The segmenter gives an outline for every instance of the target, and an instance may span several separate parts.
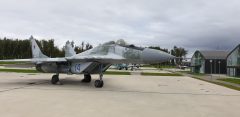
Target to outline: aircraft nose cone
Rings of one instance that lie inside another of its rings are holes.
[[[159,63],[168,61],[175,58],[175,57],[168,53],[158,50],[146,48],[146,49],[143,50],[143,62],[146,63]]]

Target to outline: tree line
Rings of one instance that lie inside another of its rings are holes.
[[[182,63],[183,58],[185,58],[188,53],[188,52],[185,48],[181,47],[174,46],[171,50],[165,49],[167,48],[162,48],[158,46],[150,46],[149,48],[163,51],[172,55],[176,57],[177,57],[177,59],[162,63],[162,64],[167,65],[174,65],[176,64],[181,65]]]
[[[159,50],[163,51],[177,57],[181,57],[179,58],[183,57],[187,57],[185,56],[189,53],[188,52],[185,48],[181,47],[174,46],[173,49],[169,50],[165,48],[161,48],[160,46],[149,46],[148,48]],[[114,43],[121,45],[128,45],[126,41],[124,39],[120,39],[114,42],[113,40]]]
[[[0,59],[17,59],[32,58],[31,47],[29,39],[11,39],[4,37],[5,38],[0,38]],[[55,40],[53,39],[45,40],[47,39],[43,39],[39,40],[36,40],[37,43],[39,47],[43,53],[44,54],[50,57],[64,57],[65,53],[64,52],[64,47],[60,48],[59,47],[55,45]],[[79,53],[87,50],[92,48],[93,47],[92,45],[88,43],[82,42],[81,45],[74,45],[74,41],[71,41],[72,46],[73,46],[76,53]]]

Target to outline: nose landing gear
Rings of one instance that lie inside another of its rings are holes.
[[[99,77],[100,77],[99,80],[96,80],[94,85],[95,85],[96,88],[102,88],[104,84],[103,79],[103,72],[102,68],[103,70],[103,66],[102,63],[99,67],[100,72]]]
[[[100,79],[95,81],[95,84],[94,84],[96,88],[102,88],[104,84],[103,79],[102,81],[103,74],[100,74]]]

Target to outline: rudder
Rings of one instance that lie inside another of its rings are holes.
[[[74,50],[74,49],[69,41],[67,41],[65,47],[64,45],[65,57],[69,57],[77,54],[76,53]]]
[[[50,58],[48,57],[42,53],[39,47],[36,42],[36,41],[33,37],[32,35],[29,39],[30,39],[32,53],[32,57],[35,58]]]

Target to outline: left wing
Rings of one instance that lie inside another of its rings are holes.
[[[30,38],[30,41],[32,53],[33,58],[29,59],[12,59],[4,60],[0,60],[0,62],[21,62],[36,63],[51,62],[64,62],[68,61],[64,58],[50,58],[42,53],[38,45],[37,44],[36,40],[35,40],[32,35]]]
[[[0,62],[31,62],[31,59],[8,59],[6,60],[0,60]]]
[[[34,63],[49,62],[64,62],[68,61],[64,58],[33,58],[31,59],[12,59],[4,60],[0,60],[0,62],[25,62]]]

